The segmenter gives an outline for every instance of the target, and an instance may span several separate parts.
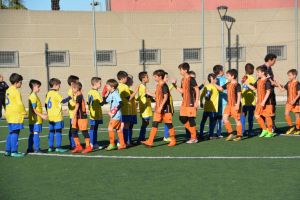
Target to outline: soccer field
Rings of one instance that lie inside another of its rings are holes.
[[[280,136],[272,138],[246,138],[240,142],[227,142],[223,139],[205,141],[192,145],[184,144],[185,131],[178,119],[178,112],[174,117],[174,124],[179,145],[170,149],[162,140],[163,130],[162,124],[154,148],[147,148],[143,146],[136,146],[125,150],[108,152],[104,150],[93,152],[85,156],[81,154],[73,155],[69,152],[65,154],[48,153],[37,155],[28,155],[22,159],[16,159],[9,157],[4,157],[3,152],[5,148],[5,139],[7,132],[6,124],[3,120],[0,125],[0,147],[1,151],[0,168],[0,200],[27,199],[34,200],[57,199],[61,200],[74,199],[163,199],[220,199],[224,200],[235,199],[273,199],[298,200],[300,196],[300,137],[294,137]],[[285,129],[284,109],[281,105],[277,110],[276,125],[282,133]],[[25,153],[27,147],[28,127],[20,133],[19,149]],[[100,145],[108,145],[108,136],[105,123],[101,128],[98,138]],[[47,128],[45,128],[41,137],[41,146],[43,150],[47,149]],[[68,144],[67,136],[63,135],[63,144]],[[62,133],[67,134],[68,122],[67,118],[65,123],[67,127]],[[134,137],[138,135],[139,124],[134,132]],[[202,117],[197,117],[198,125]],[[105,122],[109,121],[106,115]]]

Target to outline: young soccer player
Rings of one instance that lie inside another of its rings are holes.
[[[110,103],[110,110],[109,112],[110,120],[108,128],[110,144],[109,145],[109,146],[105,149],[109,151],[114,150],[118,148],[119,150],[127,148],[126,147],[126,145],[124,141],[123,128],[123,124],[121,121],[122,114],[121,111],[121,107],[122,101],[119,93],[117,89],[118,87],[118,82],[114,79],[109,79],[106,83],[107,90],[109,91],[109,94],[105,100],[105,102]],[[115,135],[114,130],[118,131],[117,132],[120,145],[119,147],[116,146],[115,141]]]
[[[212,73],[208,75],[208,80],[209,84],[207,84],[204,88],[203,92],[201,93],[200,100],[200,104],[201,108],[205,107],[204,108],[203,116],[200,125],[200,137],[203,137],[203,133],[205,124],[208,118],[209,118],[209,138],[213,140],[214,135],[214,131],[217,120],[218,107],[219,99],[219,92],[215,86],[216,82],[217,82],[215,73]],[[205,99],[205,102],[203,106],[203,103],[203,99]]]
[[[152,112],[151,101],[152,101],[151,96],[147,95],[147,83],[149,83],[149,77],[147,72],[144,71],[139,73],[139,79],[141,82],[140,86],[139,84],[138,97],[138,103],[140,112],[140,116],[142,120],[142,124],[140,130],[139,136],[137,142],[137,144],[140,144],[140,142],[145,140],[146,129],[150,122],[150,120],[153,114]]]
[[[97,77],[93,77],[91,80],[91,84],[92,88],[89,90],[88,94],[88,98],[89,120],[90,129],[89,131],[89,135],[91,143],[93,149],[102,149],[102,147],[98,145],[97,141],[98,133],[98,128],[100,124],[104,124],[103,123],[102,104],[103,100],[99,92],[98,91],[101,87],[101,78]]]
[[[253,85],[247,83],[249,82],[245,82],[248,87],[253,90],[256,90],[257,94],[257,99],[255,113],[255,117],[257,121],[262,129],[262,133],[258,136],[260,137],[264,137],[269,138],[274,136],[273,131],[273,123],[272,116],[274,116],[274,100],[272,97],[272,87],[273,87],[271,82],[267,77],[267,67],[265,66],[261,66],[256,68],[258,78],[257,82]],[[266,127],[263,117],[265,118],[267,125]]]
[[[73,114],[75,107],[76,102],[76,98],[73,93],[72,88],[73,90],[73,85],[79,82],[79,77],[78,77],[74,75],[70,75],[67,80],[68,84],[70,87],[68,91],[68,96],[71,97],[68,103],[68,108],[69,112],[70,122],[69,137],[70,149],[74,149],[76,146],[74,139],[72,135],[71,129],[72,125]]]
[[[164,70],[157,70],[153,72],[153,74],[154,78],[157,83],[155,94],[155,95],[148,93],[148,95],[153,96],[155,96],[155,112],[154,114],[152,127],[149,138],[145,141],[142,141],[143,144],[150,147],[153,146],[153,142],[158,130],[158,127],[159,123],[164,122],[168,126],[170,138],[170,142],[167,146],[171,147],[176,145],[175,132],[172,121],[172,108],[170,100],[170,94],[169,89],[167,85],[164,80],[165,73]]]
[[[73,113],[72,126],[71,130],[76,146],[72,153],[78,153],[82,152],[84,154],[88,154],[86,153],[92,152],[92,148],[90,144],[90,139],[88,131],[88,123],[86,106],[84,98],[81,91],[82,89],[82,84],[79,82],[77,82],[73,84],[72,89],[73,93],[76,98],[76,102],[74,111]],[[80,143],[79,136],[78,138],[78,133],[79,129],[82,133],[85,139],[85,148],[83,151],[83,148]]]
[[[16,73],[12,73],[9,80],[10,80],[11,85],[6,91],[6,108],[5,112],[6,120],[8,124],[8,128],[9,132],[6,139],[6,150],[5,154],[6,156],[10,156],[18,158],[22,157],[25,155],[22,153],[18,152],[18,140],[19,134],[22,129],[24,129],[24,118],[26,114],[25,108],[22,99],[21,95],[18,89],[21,88],[22,84],[23,77],[20,75]]]
[[[28,147],[27,152],[30,153],[34,152],[35,153],[39,153],[40,151],[40,140],[39,135],[42,131],[42,127],[43,119],[45,120],[49,118],[45,114],[44,116],[42,108],[42,104],[37,94],[38,93],[40,92],[41,82],[37,80],[32,79],[29,83],[29,86],[31,90],[31,93],[29,97],[29,111],[28,116],[30,133],[28,141]]]
[[[254,113],[256,105],[256,96],[255,91],[252,90],[248,88],[246,84],[244,84],[246,80],[249,84],[253,85],[256,81],[255,77],[253,76],[254,72],[254,67],[255,66],[250,63],[245,64],[245,69],[246,75],[243,77],[242,82],[242,115],[241,113],[242,130],[243,134],[245,133],[246,125],[246,117],[248,114],[248,135],[249,137],[254,136],[253,129],[253,125]]]
[[[70,98],[64,99],[63,98],[59,93],[61,82],[59,79],[53,78],[49,80],[50,92],[49,90],[46,96],[45,105],[47,111],[49,123],[49,134],[48,141],[49,147],[48,152],[52,152],[57,151],[55,152],[63,153],[67,151],[67,150],[61,148],[62,138],[62,130],[64,127],[63,115],[62,110],[62,104],[65,103],[69,102]],[[54,135],[56,138],[56,148],[54,148]]]
[[[294,134],[299,135],[300,133],[300,104],[299,100],[300,96],[300,84],[297,80],[298,71],[296,69],[292,69],[287,72],[288,77],[288,81],[284,87],[282,85],[278,84],[279,88],[283,91],[287,91],[287,100],[285,108],[285,118],[289,128],[286,133],[287,134]],[[295,125],[296,126],[293,126],[292,119],[290,115],[290,112],[294,112],[296,120]]]
[[[223,119],[223,115],[225,108],[227,104],[227,95],[226,91],[219,91],[219,98],[217,118],[217,136],[220,138],[222,138]],[[224,67],[221,65],[216,65],[213,67],[213,71],[217,77],[217,85],[223,87],[227,82],[224,71]]]
[[[185,143],[190,144],[196,143],[198,142],[196,130],[196,124],[195,119],[197,114],[196,114],[199,104],[199,87],[196,82],[196,80],[189,75],[190,67],[188,63],[183,63],[178,66],[179,71],[182,77],[183,77],[181,81],[181,86],[179,87],[176,86],[177,91],[181,93],[183,98],[182,103],[180,109],[180,118],[179,116],[180,121],[184,124],[185,128],[188,129],[191,135],[190,139]]]
[[[223,91],[226,90],[228,95],[228,101],[227,105],[224,110],[223,119],[228,135],[226,139],[226,141],[241,141],[242,139],[242,125],[240,120],[241,110],[241,86],[237,81],[238,73],[236,69],[231,69],[226,72],[226,76],[228,81],[225,85],[221,86],[215,85],[219,91]],[[229,116],[230,117],[234,118],[236,124],[237,136],[237,137],[234,136],[233,131],[231,124],[229,120]]]

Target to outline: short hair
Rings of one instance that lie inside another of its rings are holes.
[[[117,79],[120,80],[124,78],[128,77],[128,73],[124,71],[119,71],[117,74]]]
[[[277,59],[277,56],[275,54],[271,53],[270,53],[266,55],[264,60],[266,61],[264,62],[268,62],[270,60]]]
[[[29,82],[29,86],[32,91],[34,86],[35,85],[41,86],[41,82],[39,80],[31,79]]]
[[[188,73],[190,71],[190,67],[189,63],[183,62],[185,63],[180,64],[178,67],[178,69],[186,70]]]
[[[93,85],[101,81],[101,78],[99,77],[92,77],[91,80],[91,85]]]
[[[143,71],[139,73],[138,76],[140,81],[142,81],[142,79],[146,77],[148,74],[146,71]]]
[[[13,84],[17,83],[21,81],[23,81],[23,79],[22,75],[21,75],[17,73],[12,73],[10,76],[9,81],[10,79],[11,84]]]
[[[81,82],[75,82],[74,84],[74,88],[77,88],[80,92],[82,88],[83,87]]]
[[[106,84],[107,84],[115,89],[117,88],[119,84],[118,83],[115,79],[110,79],[108,80],[107,80]]]
[[[208,77],[207,78],[209,83],[211,83],[211,79],[210,81],[211,78],[216,79],[216,74],[212,73],[208,74]]]
[[[296,69],[292,69],[288,71],[287,74],[291,74],[290,73],[296,76],[298,75],[298,71]]]
[[[263,73],[267,76],[267,67],[263,65],[264,66],[260,66],[256,68],[256,71],[259,71]]]
[[[231,69],[226,72],[226,73],[234,77],[234,79],[237,79],[238,75],[238,71],[235,69]]]
[[[49,81],[49,85],[51,89],[54,85],[60,85],[61,83],[61,81],[59,79],[55,78],[51,78]]]
[[[165,71],[161,69],[158,70],[156,70],[153,72],[153,76],[154,75],[161,77],[163,80],[165,76]]]
[[[74,83],[78,81],[79,81],[79,77],[74,75],[71,75],[69,76],[67,81],[69,86],[72,84],[70,83]]]
[[[221,65],[215,65],[213,68],[213,73],[214,71],[215,75],[219,75],[222,70],[223,72],[223,66]]]
[[[189,75],[191,75],[196,76],[196,75],[195,71],[189,71]]]
[[[250,63],[248,63],[245,65],[245,69],[246,73],[252,75],[254,72],[254,65]]]

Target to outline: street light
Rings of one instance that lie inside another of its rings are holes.
[[[223,16],[225,16],[228,10],[228,7],[224,5],[220,6],[218,6],[217,9],[218,12],[221,20],[221,60],[223,68],[225,64],[225,52],[224,35],[224,21],[222,19]]]
[[[231,56],[232,58],[231,51],[231,30],[234,22],[236,21],[235,18],[234,18],[230,16],[226,15],[222,17],[222,21],[224,21],[227,29],[228,31],[228,49],[227,51],[229,56],[228,57],[228,68],[231,69]]]
[[[96,27],[95,10],[95,6],[98,6],[99,4],[100,3],[94,0],[91,0],[93,1],[89,4],[92,6],[93,18],[93,44],[94,42],[93,47],[93,65],[94,63],[95,76],[99,77],[98,76],[97,59],[97,52],[96,35]]]

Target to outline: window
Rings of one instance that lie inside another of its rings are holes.
[[[230,53],[231,55],[231,59],[232,61],[236,61],[238,56],[238,60],[241,61],[245,61],[246,59],[246,54],[245,50],[246,51],[245,47],[238,47],[238,51],[236,47],[232,47],[230,48],[231,50],[230,52],[228,48],[226,48],[226,59],[229,60]]]
[[[115,66],[117,64],[116,59],[116,51],[114,50],[97,50],[96,56],[97,60],[97,65],[103,66],[107,65],[105,66]]]
[[[267,54],[271,53],[276,55],[277,56],[277,60],[283,60],[287,59],[287,57],[286,46],[282,45],[278,45],[280,46],[267,46]]]
[[[0,51],[0,67],[19,67],[19,62],[18,51]]]
[[[69,65],[69,52],[67,51],[49,51],[47,57],[48,62],[48,66],[53,67],[68,67]]]
[[[187,49],[183,49],[183,61],[186,62],[201,62],[201,49],[199,48],[185,48]]]
[[[160,64],[161,60],[160,49],[145,49],[144,51],[142,50],[139,51],[140,59],[140,64],[144,64],[142,63],[149,64]]]

